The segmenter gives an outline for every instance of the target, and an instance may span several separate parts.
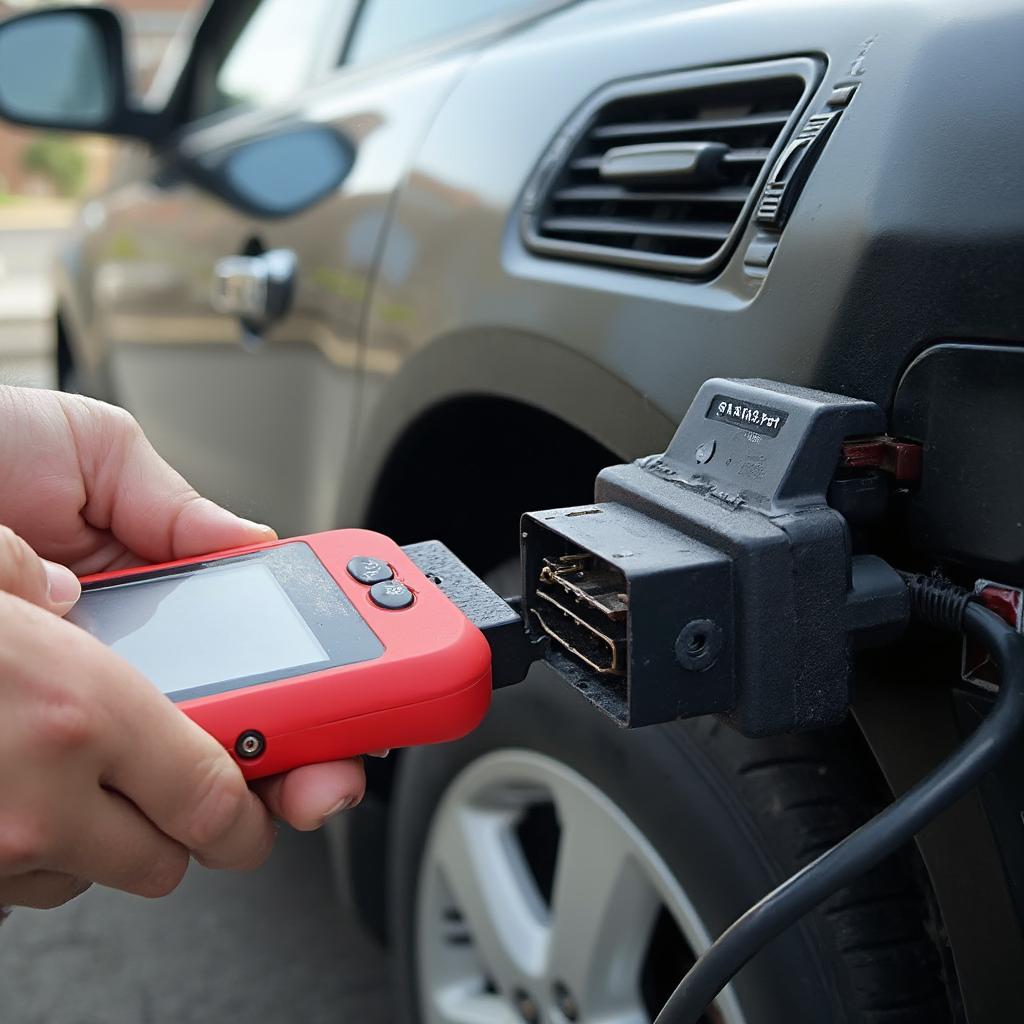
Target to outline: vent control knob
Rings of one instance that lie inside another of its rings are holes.
[[[779,230],[784,226],[806,181],[812,167],[843,110],[835,110],[813,115],[798,134],[783,151],[773,166],[759,200],[755,217],[758,224]]]

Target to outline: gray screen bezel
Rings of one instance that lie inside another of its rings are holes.
[[[89,594],[122,586],[143,584],[147,581],[200,573],[205,569],[256,561],[270,570],[292,604],[328,655],[327,659],[253,675],[247,675],[167,692],[167,697],[176,702],[227,692],[375,659],[384,653],[384,645],[363,618],[308,544],[296,541],[244,554],[192,562],[179,566],[134,574],[123,578],[84,583],[81,601],[87,602]]]

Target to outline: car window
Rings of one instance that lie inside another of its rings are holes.
[[[341,15],[353,6],[354,0],[233,0],[222,5],[220,17],[213,32],[202,40],[196,63],[191,93],[189,120],[205,117],[237,105],[266,106],[287,98],[308,83],[322,65],[325,46],[337,46]]]
[[[388,57],[415,44],[427,42],[495,16],[536,5],[538,0],[364,0],[347,46],[345,57],[346,63],[357,64]]]

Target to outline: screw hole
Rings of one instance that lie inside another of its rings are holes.
[[[247,730],[238,737],[235,746],[235,751],[239,758],[246,760],[250,760],[259,756],[264,752],[266,745],[265,737],[258,730]]]
[[[675,650],[676,658],[681,667],[689,671],[704,671],[716,662],[723,645],[722,630],[710,618],[690,621],[681,631],[675,642]]]

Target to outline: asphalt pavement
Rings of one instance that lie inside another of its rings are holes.
[[[35,386],[53,386],[55,379],[53,359],[53,331],[54,301],[51,283],[51,268],[64,231],[51,225],[34,228],[7,229],[0,214],[0,383]]]
[[[392,1021],[384,953],[345,919],[334,902],[323,837],[283,830],[272,858],[262,870],[249,874],[211,872],[193,865],[180,889],[163,900],[151,901],[97,888],[54,911],[16,910],[0,930],[0,1019],[5,1024],[387,1024]]]

